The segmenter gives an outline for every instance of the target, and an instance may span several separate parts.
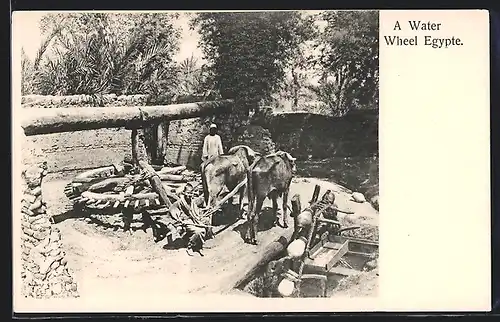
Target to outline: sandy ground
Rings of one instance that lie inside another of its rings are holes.
[[[196,255],[192,257],[188,256],[184,249],[165,249],[166,240],[155,244],[150,229],[136,231],[131,234],[119,230],[115,231],[94,226],[80,219],[69,218],[57,224],[63,236],[63,244],[67,255],[68,265],[73,272],[78,283],[80,295],[83,298],[98,294],[106,296],[116,296],[120,294],[136,294],[142,292],[161,294],[175,294],[211,292],[220,280],[231,274],[232,267],[244,259],[249,252],[259,252],[260,247],[244,244],[241,235],[241,226],[227,230],[207,242],[203,257]],[[311,178],[297,178],[292,182],[290,197],[297,193],[301,195],[301,201],[303,208],[311,197],[315,184],[319,184],[322,188],[321,196],[328,188],[336,192],[338,208],[354,211],[355,215],[349,215],[349,221],[365,225],[378,226],[378,212],[368,203],[361,204],[349,201],[350,192],[336,184]],[[63,193],[64,185],[70,181],[58,178],[48,179],[43,186],[44,198],[47,202],[49,214],[58,215],[71,209],[71,205]],[[259,233],[258,238],[262,245],[269,243],[281,235],[284,229],[277,227]],[[369,290],[363,289],[357,291],[360,295],[374,290],[379,279],[370,275]],[[265,202],[264,207],[271,206],[270,200]],[[363,288],[362,284],[356,287]],[[291,217],[289,221],[291,227]]]

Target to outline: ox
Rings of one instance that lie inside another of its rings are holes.
[[[259,218],[263,203],[266,198],[271,198],[273,205],[273,216],[275,216],[274,226],[279,222],[277,211],[278,205],[277,198],[282,195],[283,207],[283,213],[282,215],[283,223],[282,227],[286,228],[288,227],[286,214],[288,209],[288,197],[291,181],[293,176],[296,171],[295,158],[286,152],[280,151],[257,159],[249,168],[247,172],[248,181],[247,186],[249,207],[248,216],[248,227],[245,239],[247,243],[257,244],[256,235]]]
[[[232,191],[241,182],[246,178],[248,168],[258,154],[249,147],[242,145],[232,147],[225,155],[220,155],[207,160],[202,163],[201,168],[203,189],[205,204],[208,208],[215,206],[220,198],[222,193],[228,191]],[[240,198],[240,211],[242,210],[243,204],[243,200],[246,184],[240,188],[239,194]]]

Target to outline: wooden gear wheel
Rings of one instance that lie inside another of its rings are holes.
[[[161,204],[158,194],[153,192],[148,182],[142,174],[137,174],[133,175],[120,173],[116,166],[109,166],[83,172],[65,186],[65,194],[72,202],[74,207],[90,213],[109,214],[116,214],[122,212],[124,208],[139,212],[143,210],[157,209],[165,206]]]

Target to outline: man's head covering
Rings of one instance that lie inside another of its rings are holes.
[[[210,129],[215,128],[216,130],[217,126],[217,125],[213,123],[210,125]]]
[[[184,188],[184,191],[183,191],[185,195],[189,195],[189,196],[193,195],[194,192],[194,188],[192,184],[189,183],[188,182]]]

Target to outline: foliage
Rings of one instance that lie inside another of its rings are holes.
[[[285,85],[283,93],[283,97],[292,101],[293,108],[298,108],[300,98],[307,98],[307,91],[303,91],[307,88],[308,77],[312,68],[314,67],[314,63],[311,52],[313,48],[311,44],[313,40],[317,39],[318,35],[318,31],[315,25],[315,15],[303,15],[301,22],[303,24],[293,31],[292,36],[294,40],[293,53],[291,59],[289,68],[290,72],[285,81]]]
[[[101,13],[74,13],[54,14],[44,15],[39,26],[48,39],[54,39],[50,52],[42,61],[41,56],[46,52],[48,44],[38,57],[39,65],[32,63],[33,85],[32,93],[47,95],[102,94],[112,93],[122,95],[139,94],[149,94],[156,95],[170,91],[175,84],[177,71],[172,57],[178,48],[179,31],[172,25],[176,15],[160,13],[123,14]],[[29,75],[28,67],[23,74]],[[28,93],[26,87],[23,95]]]
[[[176,92],[179,95],[192,95],[201,94],[203,91],[203,87],[205,79],[206,74],[201,66],[199,66],[198,59],[192,56],[181,61],[178,67],[178,80],[179,80]]]
[[[351,157],[331,157],[327,159],[319,160],[297,160],[297,175],[304,177],[314,177],[327,179],[337,183],[351,190],[363,193],[367,200],[378,210],[378,205],[374,204],[374,197],[379,196],[379,160],[378,156],[366,157],[360,157],[355,156]]]
[[[319,44],[321,52],[318,62],[323,69],[323,75],[320,85],[316,88],[316,92],[331,105],[332,109],[345,111],[355,106],[364,106],[378,103],[378,18],[378,11],[325,11],[320,15],[327,23],[325,30],[321,34]]]
[[[258,110],[259,106],[271,103],[272,95],[283,88],[287,68],[296,56],[300,43],[312,33],[312,24],[308,21],[298,12],[281,12],[207,13],[203,12],[195,15],[191,21],[191,28],[198,29],[200,36],[200,46],[207,62],[205,88],[214,92],[221,98],[234,99],[236,108],[232,113],[219,117],[217,121],[225,125],[219,127],[224,143],[229,146],[237,141],[239,136],[244,135],[244,131],[249,122],[249,112]]]
[[[292,58],[296,57],[299,45],[312,31],[312,25],[297,12],[256,12],[234,13],[229,12],[225,13],[199,13],[192,19],[192,28],[199,28],[201,39],[201,47],[205,56],[209,63],[208,69],[211,74],[210,81],[223,98],[231,98],[241,103],[242,107],[255,107],[260,103],[270,99],[272,94],[282,87],[285,74],[285,68],[289,65]]]
[[[32,93],[34,89],[33,88],[33,80],[34,68],[33,64],[25,52],[24,49],[21,49],[21,92],[24,96],[27,93]]]

